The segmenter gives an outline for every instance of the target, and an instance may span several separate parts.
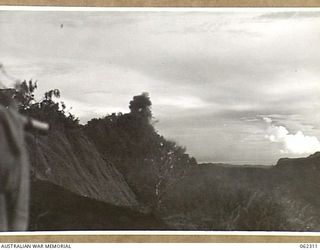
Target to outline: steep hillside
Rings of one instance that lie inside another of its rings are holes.
[[[80,130],[64,132],[60,131],[50,131],[47,135],[33,134],[28,134],[27,141],[31,165],[31,195],[30,230],[83,230],[98,229],[103,230],[130,229],[159,229],[167,226],[149,212],[136,200],[136,196],[116,168],[99,154],[95,147],[86,136],[82,134]]]
[[[89,139],[84,136],[80,131],[68,131],[68,134],[61,131],[50,131],[49,135],[29,135],[27,139],[28,146],[33,175],[36,179],[48,181],[70,190],[75,193],[83,196],[92,198],[118,206],[129,207],[127,208],[138,209],[139,205],[135,197],[135,195],[125,181],[123,177],[112,164],[105,159],[103,159]]]
[[[16,101],[20,112],[24,115],[50,124],[51,129],[46,135],[32,130],[27,138],[27,144],[30,157],[32,181],[41,181],[71,191],[73,194],[103,202],[115,208],[127,208],[146,215],[152,211],[156,213],[168,188],[183,176],[189,167],[196,165],[195,159],[189,157],[184,148],[158,134],[152,124],[151,102],[147,93],[135,96],[129,105],[130,112],[126,114],[116,113],[100,118],[94,118],[85,125],[80,124],[78,118],[68,112],[64,103],[55,101],[61,96],[58,89],[49,90],[40,101],[34,99],[34,91],[37,87],[36,83],[23,81],[10,97]],[[33,197],[33,201],[47,200],[45,198]],[[139,219],[135,226],[139,228]],[[47,209],[53,210],[50,204]],[[86,217],[86,211],[83,211],[83,216]],[[42,193],[34,192],[35,196]],[[101,218],[106,221],[111,218]],[[33,210],[37,207],[32,204]],[[62,217],[68,215],[61,213]],[[42,216],[42,214],[32,216]]]

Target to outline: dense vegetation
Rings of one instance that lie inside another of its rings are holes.
[[[134,96],[130,104],[130,113],[126,114],[112,114],[100,119],[92,119],[84,128],[85,133],[90,137],[97,147],[101,154],[111,160],[120,170],[126,178],[128,182],[144,203],[148,204],[152,207],[158,207],[161,203],[162,197],[175,182],[183,177],[188,168],[196,165],[195,159],[189,157],[184,148],[171,141],[167,140],[156,132],[151,122],[152,121],[151,102],[148,94],[144,93],[142,95]]]

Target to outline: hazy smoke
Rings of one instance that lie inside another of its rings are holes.
[[[302,131],[299,131],[295,134],[290,134],[286,127],[282,126],[277,126],[272,124],[272,119],[268,117],[264,117],[263,120],[269,124],[267,132],[266,138],[273,142],[281,143],[284,149],[281,149],[281,153],[304,154],[310,154],[320,150],[320,143],[316,136],[308,136],[304,135]]]

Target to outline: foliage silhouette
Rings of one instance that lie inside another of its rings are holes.
[[[19,110],[21,113],[32,117],[42,121],[49,122],[51,129],[73,129],[80,128],[79,119],[70,113],[66,111],[66,105],[62,102],[58,102],[54,99],[60,98],[60,91],[57,89],[50,90],[44,93],[44,97],[40,100],[36,100],[34,93],[38,86],[37,82],[31,80],[27,81],[25,80],[20,83],[16,83],[15,87],[11,92],[11,99],[15,100]]]

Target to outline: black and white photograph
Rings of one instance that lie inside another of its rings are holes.
[[[47,231],[132,231],[198,231],[320,232],[320,8],[314,8],[56,8],[52,7],[6,8],[2,6],[0,10],[0,232]]]

